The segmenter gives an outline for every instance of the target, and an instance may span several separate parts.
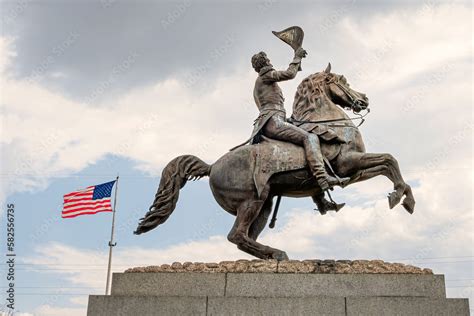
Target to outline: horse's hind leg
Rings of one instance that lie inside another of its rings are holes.
[[[254,240],[256,240],[265,227],[272,211],[272,207],[273,203],[272,198],[267,198],[262,207],[257,217],[251,225],[249,231],[249,237]]]
[[[252,224],[258,217],[264,203],[264,201],[258,200],[243,202],[239,208],[238,207],[236,220],[232,229],[228,235],[228,240],[233,243],[236,244],[239,249],[252,255],[262,259],[271,259],[284,260],[288,258],[285,252],[261,244],[257,242],[249,236],[249,231]]]

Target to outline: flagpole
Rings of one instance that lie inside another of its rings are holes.
[[[107,273],[106,288],[105,295],[110,295],[109,290],[111,273],[112,255],[112,251],[114,246],[116,246],[116,243],[114,243],[114,238],[115,218],[117,201],[117,197],[118,185],[119,176],[117,175],[116,179],[115,188],[114,200],[113,211],[112,219],[111,236],[109,243],[108,242],[109,248],[109,253],[108,264]]]

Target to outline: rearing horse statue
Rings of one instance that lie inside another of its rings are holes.
[[[164,169],[153,205],[139,224],[134,234],[145,233],[165,222],[175,209],[180,190],[188,180],[209,176],[209,182],[214,198],[223,209],[236,217],[235,223],[228,235],[228,240],[236,245],[241,250],[262,259],[271,259],[284,260],[289,258],[284,251],[261,244],[256,240],[266,225],[272,210],[273,198],[277,196],[298,197],[311,197],[317,202],[323,194],[306,164],[303,149],[295,145],[268,139],[264,139],[261,143],[243,146],[224,155],[211,166],[191,154],[174,158]],[[394,190],[388,196],[389,207],[392,208],[401,202],[404,208],[410,213],[414,212],[415,201],[410,187],[403,179],[396,159],[389,153],[366,153],[361,134],[343,109],[349,109],[357,113],[368,107],[368,100],[365,95],[350,88],[344,76],[331,73],[330,63],[325,71],[308,76],[298,86],[293,106],[292,122],[306,130],[318,134],[321,138],[321,148],[332,173],[340,177],[349,177],[350,181],[345,186],[380,175],[384,175],[393,182]]]

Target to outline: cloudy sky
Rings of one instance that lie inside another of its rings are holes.
[[[1,1],[2,31],[0,40],[1,224],[0,242],[5,245],[5,204],[15,203],[17,260],[16,307],[19,315],[85,315],[88,294],[104,293],[111,213],[103,213],[64,220],[60,218],[62,195],[75,189],[112,180],[120,174],[114,271],[122,271],[129,267],[183,261],[217,261],[249,257],[225,240],[234,220],[213,199],[206,179],[190,183],[182,191],[177,209],[166,224],[146,234],[135,237],[132,232],[152,201],[162,169],[170,159],[182,154],[195,154],[210,164],[249,135],[257,110],[251,98],[255,74],[250,65],[251,55],[264,49],[276,67],[285,68],[292,57],[291,49],[270,33],[298,24],[305,30],[304,48],[309,52],[296,79],[281,85],[286,97],[286,107],[289,113],[296,86],[308,75],[322,70],[331,61],[333,72],[345,75],[352,87],[369,95],[371,112],[361,129],[368,152],[389,152],[397,158],[405,178],[413,187],[418,206],[411,216],[400,205],[389,211],[386,195],[392,189],[388,179],[379,178],[335,192],[335,199],[348,205],[338,214],[317,215],[310,199],[283,199],[277,228],[263,232],[262,242],[286,250],[291,258],[374,259],[411,263],[446,275],[448,296],[473,298],[473,258],[472,157],[473,123],[472,98],[472,8],[470,2],[454,1],[326,1],[290,2],[280,0],[217,2],[204,1],[46,0]]]

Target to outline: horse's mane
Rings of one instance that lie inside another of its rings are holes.
[[[310,75],[304,79],[302,81],[298,86],[295,94],[293,106],[293,112],[292,117],[298,120],[308,120],[310,113],[319,105],[315,103],[319,101],[319,99],[323,92],[322,90],[322,86],[327,75],[327,73],[323,72],[319,72]]]

